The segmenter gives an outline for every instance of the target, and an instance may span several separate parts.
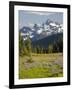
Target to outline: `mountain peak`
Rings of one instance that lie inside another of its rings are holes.
[[[28,35],[29,35],[29,37],[33,40],[38,40],[44,38],[44,37],[52,35],[52,34],[61,33],[63,32],[63,29],[62,24],[57,23],[59,22],[55,22],[49,19],[47,19],[46,22],[41,24],[41,25],[36,24],[35,23],[33,27],[25,26],[21,29],[20,30],[22,37],[23,35],[23,37],[25,41]]]

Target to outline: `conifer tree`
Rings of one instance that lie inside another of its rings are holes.
[[[52,53],[53,51],[53,45],[51,43],[48,47],[48,53]]]
[[[20,33],[19,34],[19,55],[22,56],[23,56],[24,52],[24,42],[22,37]]]

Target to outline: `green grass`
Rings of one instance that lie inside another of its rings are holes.
[[[62,69],[63,66],[62,65],[63,61],[63,57],[61,53],[57,53],[47,54],[36,54],[32,53],[32,58],[33,62],[28,62],[29,57],[28,56],[20,57],[19,62],[19,79],[24,79],[37,78],[41,78],[56,77],[62,77],[63,75],[63,67]]]

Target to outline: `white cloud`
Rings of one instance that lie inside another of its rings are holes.
[[[52,13],[40,12],[28,12],[30,13],[38,15],[48,15],[52,14]]]

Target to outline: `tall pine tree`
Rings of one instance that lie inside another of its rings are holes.
[[[24,52],[24,42],[22,37],[19,31],[19,55],[22,56],[23,56]]]

